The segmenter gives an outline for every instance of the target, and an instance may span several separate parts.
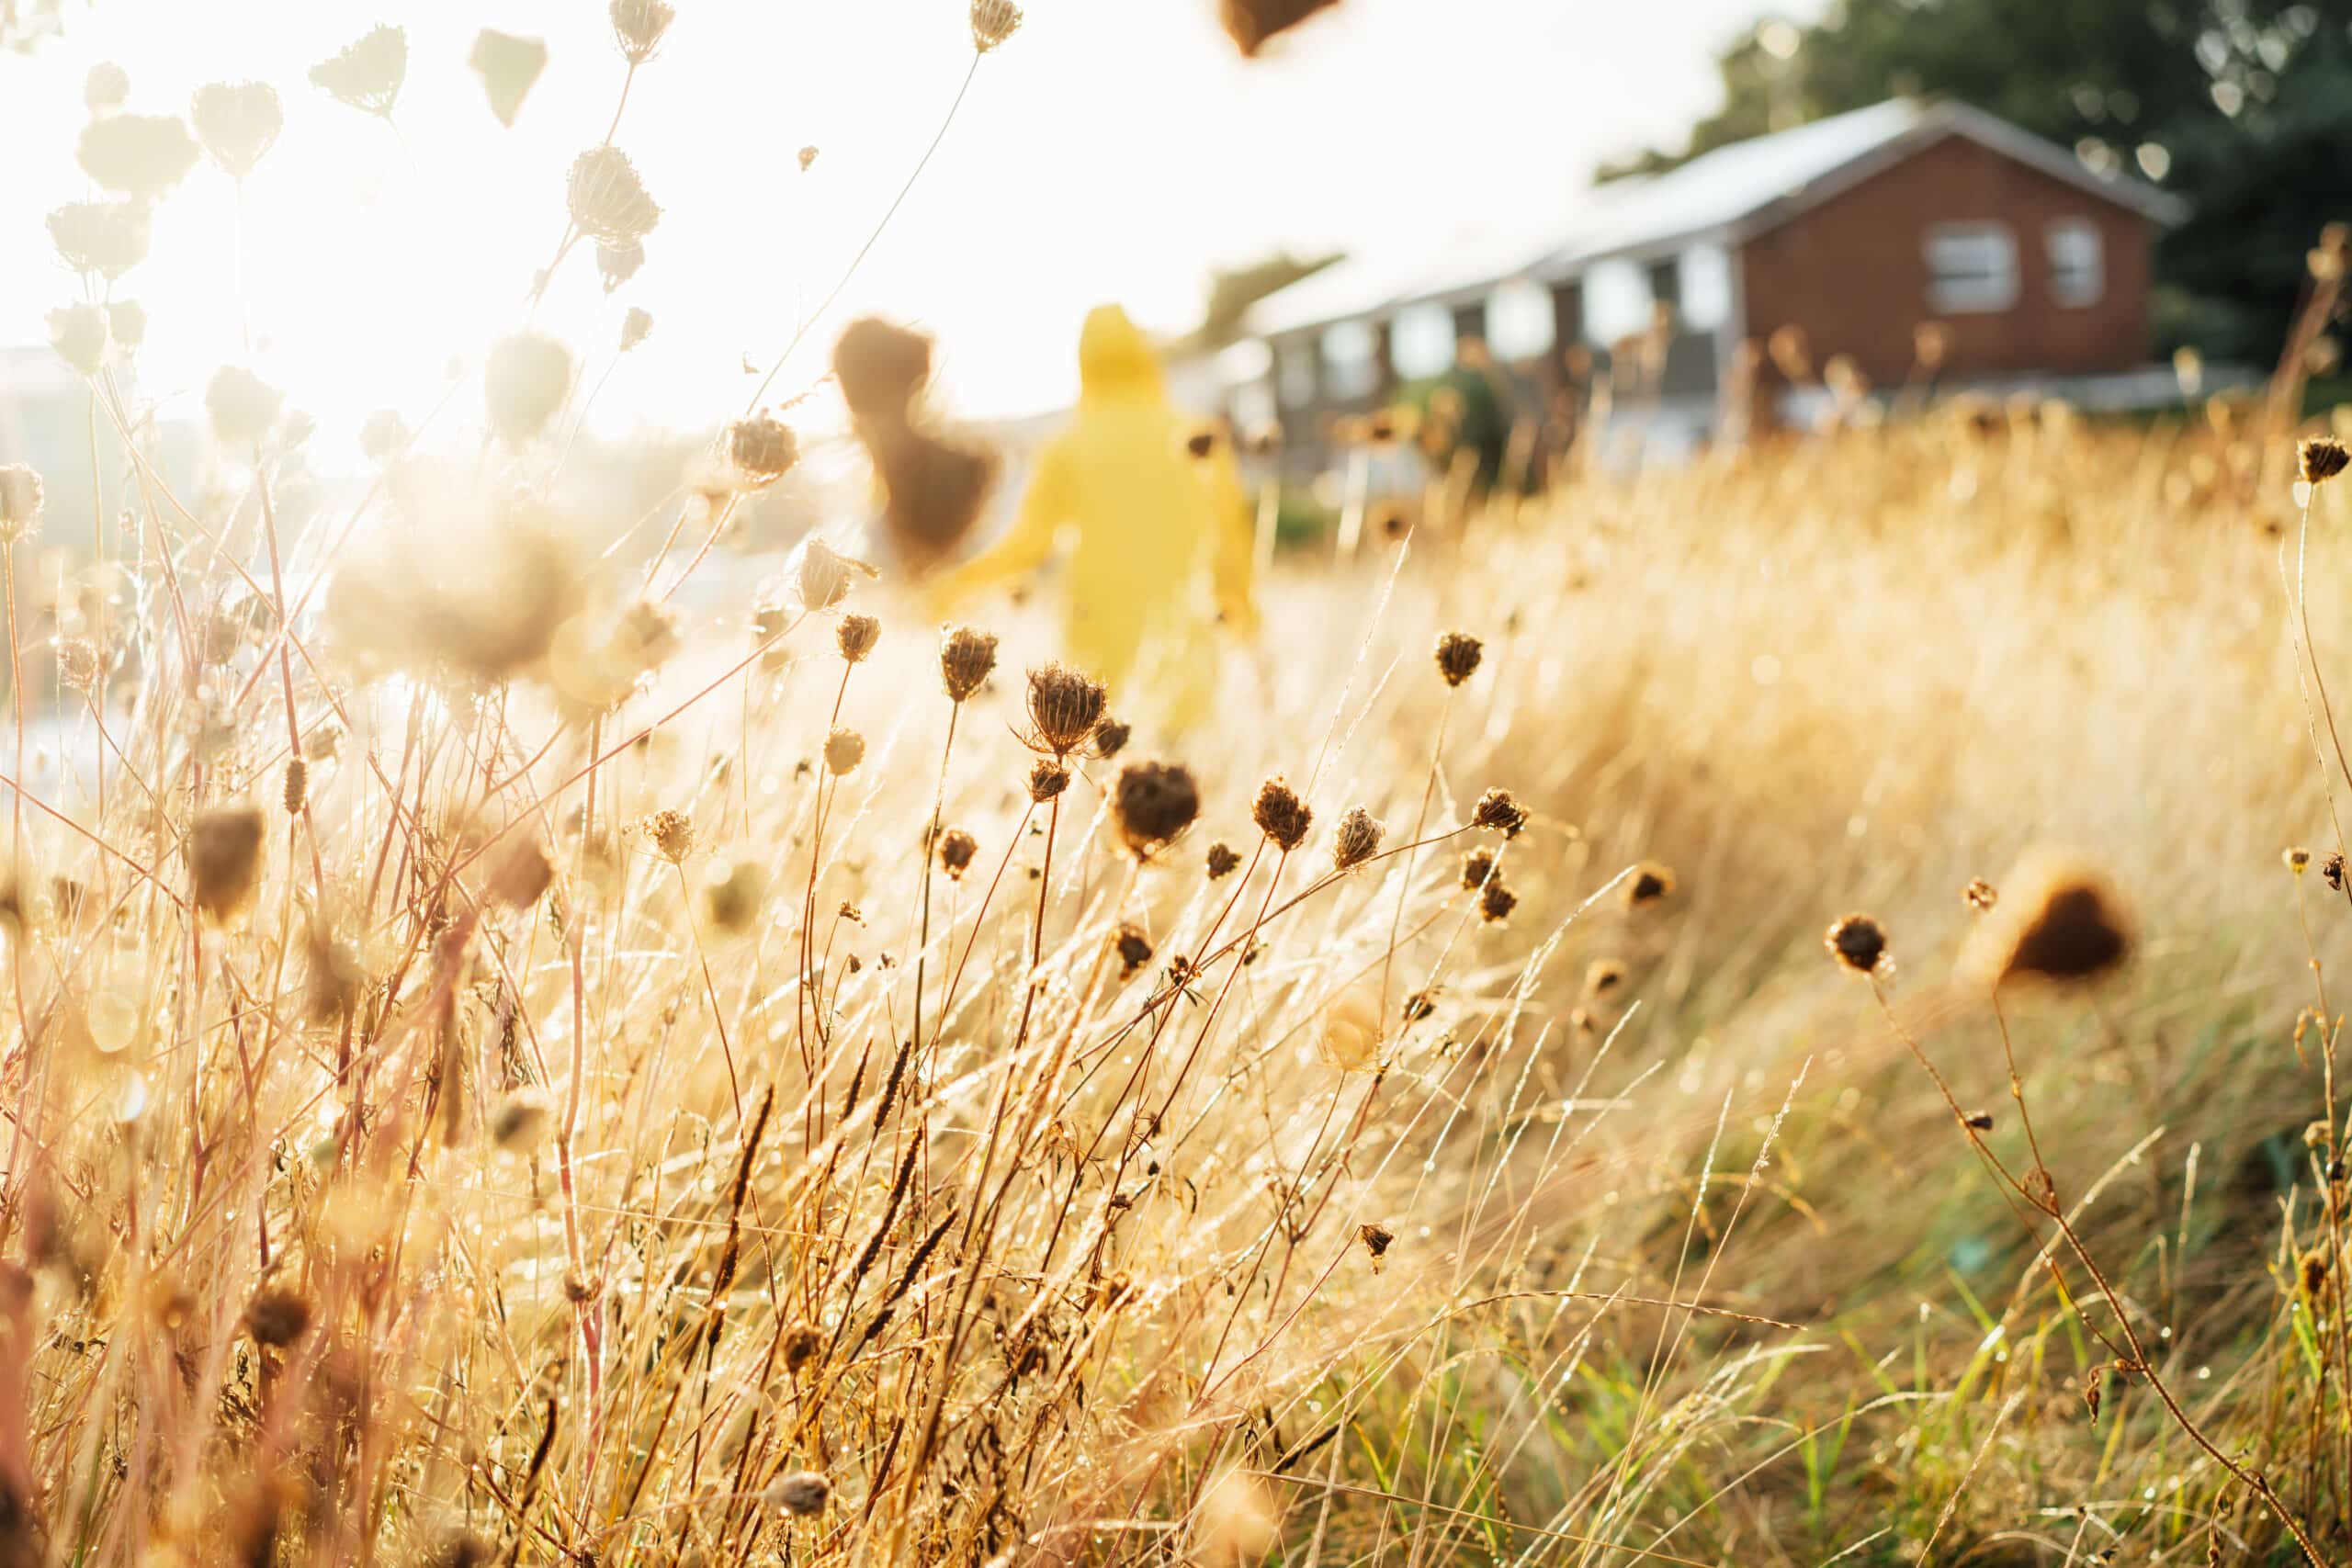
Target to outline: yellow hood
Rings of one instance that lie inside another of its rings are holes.
[[[1164,392],[1159,361],[1147,337],[1117,305],[1104,305],[1091,310],[1083,324],[1080,346],[1081,402],[1095,402],[1110,399],[1162,399]]]

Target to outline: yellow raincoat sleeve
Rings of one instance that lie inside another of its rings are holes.
[[[1211,557],[1212,577],[1216,605],[1227,626],[1238,636],[1254,637],[1259,624],[1253,598],[1254,519],[1230,453],[1221,444],[1212,458],[1205,477],[1214,523]]]
[[[1044,447],[1012,525],[1001,540],[966,564],[942,576],[929,595],[933,614],[944,616],[956,604],[988,588],[1035,572],[1052,555],[1059,532],[1071,517],[1068,458],[1059,441]]]

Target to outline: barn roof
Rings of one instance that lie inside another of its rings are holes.
[[[1626,178],[1593,187],[1572,209],[1540,228],[1458,237],[1458,243],[1417,243],[1408,253],[1353,256],[1261,300],[1248,318],[1252,333],[1272,336],[1420,302],[1466,300],[1513,278],[1560,279],[1600,260],[1671,252],[1696,241],[1736,243],[1772,227],[1950,136],[1962,137],[2159,222],[2177,223],[2187,211],[2182,200],[2137,180],[2095,172],[2069,151],[1956,100],[1898,99],[1716,149],[1659,175]]]

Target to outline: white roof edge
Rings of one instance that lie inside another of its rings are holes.
[[[2187,200],[2129,175],[2098,174],[2070,151],[1958,99],[1909,100],[1918,112],[1857,153],[1792,190],[1766,198],[1719,221],[1667,230],[1588,249],[1571,243],[1532,257],[1518,266],[1437,289],[1408,288],[1351,311],[1324,319],[1289,321],[1261,332],[1266,337],[1287,337],[1316,330],[1335,321],[1362,319],[1422,302],[1456,303],[1516,278],[1555,281],[1575,275],[1596,262],[1670,253],[1698,242],[1736,243],[1768,231],[1954,134],[1986,149],[2168,227],[2181,224],[2191,211]],[[1852,114],[1864,115],[1906,100],[1897,98]]]

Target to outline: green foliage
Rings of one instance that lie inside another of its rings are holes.
[[[1804,28],[1770,21],[1741,34],[1719,55],[1724,106],[1697,124],[1681,152],[1644,152],[1602,169],[1602,178],[1657,172],[1730,142],[1908,94],[1946,95],[1983,108],[2104,166],[2145,173],[2189,201],[2196,216],[2160,246],[2159,278],[2171,289],[2162,312],[2161,347],[2192,342],[2213,357],[2264,360],[2276,353],[2299,291],[2304,255],[2325,223],[2352,216],[2352,171],[2341,151],[2352,142],[2352,27],[2340,7],[2290,0],[1835,0],[1822,20]]]
[[[1235,341],[1247,310],[1260,299],[1342,259],[1338,252],[1304,259],[1283,252],[1238,266],[1213,270],[1202,321],[1190,336],[1193,345],[1212,350]]]

